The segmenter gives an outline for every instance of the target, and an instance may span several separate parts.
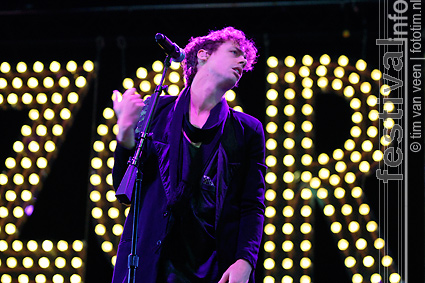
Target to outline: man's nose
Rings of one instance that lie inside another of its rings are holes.
[[[245,67],[247,64],[247,59],[245,57],[241,56],[240,55],[239,64],[241,64],[242,68],[246,68]]]

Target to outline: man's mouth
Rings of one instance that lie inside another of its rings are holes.
[[[242,74],[242,68],[235,67],[235,68],[232,69],[235,70],[240,78]]]

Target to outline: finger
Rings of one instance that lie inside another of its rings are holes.
[[[143,108],[145,105],[143,101],[137,101],[133,104],[136,106],[140,108]]]
[[[130,95],[126,96],[126,99],[130,101],[137,102],[143,101],[143,100],[140,95],[136,94],[137,95]]]
[[[226,271],[223,275],[218,283],[227,283],[229,278],[227,271]]]
[[[113,90],[113,100],[117,100],[119,103],[121,96],[122,98],[122,94],[117,90]]]
[[[136,90],[135,88],[131,88],[127,89],[124,93],[123,96],[131,96],[135,94]]]
[[[122,100],[122,96],[120,92],[117,90],[115,90],[114,89],[112,98],[113,102],[113,107],[115,108],[118,103]]]
[[[132,95],[128,96],[125,97],[126,100],[131,102],[134,105],[139,106],[141,107],[145,105],[144,101],[136,92],[136,95]]]

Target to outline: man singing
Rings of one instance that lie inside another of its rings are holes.
[[[212,31],[206,36],[191,38],[185,49],[186,57],[182,63],[186,85],[178,97],[161,96],[151,125],[152,139],[148,140],[144,153],[142,170],[144,174],[141,197],[141,204],[137,251],[139,258],[135,281],[139,283],[224,282],[237,283],[254,282],[254,273],[261,241],[264,217],[264,176],[266,168],[264,164],[265,151],[263,127],[258,120],[246,114],[235,111],[229,107],[224,97],[226,92],[236,86],[245,71],[252,70],[257,57],[257,50],[252,40],[246,38],[243,32],[228,26],[222,30]],[[140,113],[145,104],[133,88],[122,94],[122,100],[114,99],[114,109],[118,119],[117,145],[113,173],[115,189],[117,188],[125,172],[129,157],[133,155],[136,141],[134,130],[138,122]],[[113,279],[113,283],[128,282],[128,257],[131,246],[131,236],[133,217],[129,212],[119,246]]]

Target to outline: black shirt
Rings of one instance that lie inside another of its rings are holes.
[[[220,102],[211,112],[210,116],[202,129],[197,128],[190,124],[188,114],[184,115],[183,123],[182,148],[182,163],[182,181],[185,185],[185,193],[180,205],[172,211],[169,226],[169,232],[163,246],[158,273],[158,283],[216,282],[221,278],[218,271],[215,236],[216,188],[209,177],[202,175],[206,166],[215,155],[217,148],[220,133],[219,129],[225,119],[222,114]],[[214,168],[217,166],[212,166],[211,176],[215,175]],[[201,143],[200,148],[190,142]]]

